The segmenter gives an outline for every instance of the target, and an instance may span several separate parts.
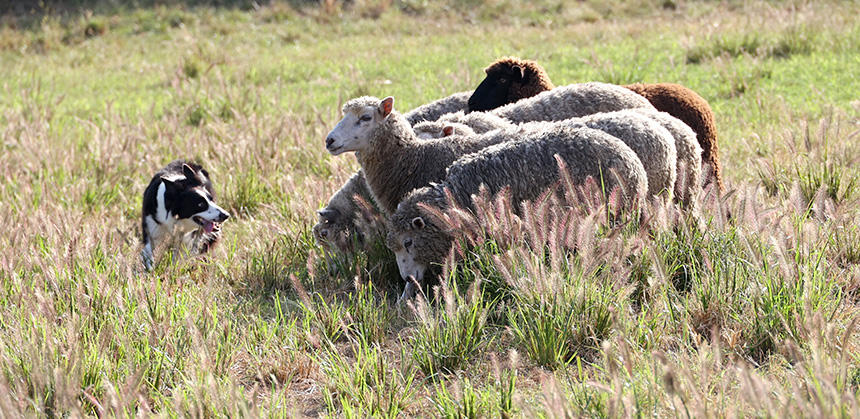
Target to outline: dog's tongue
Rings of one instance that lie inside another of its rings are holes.
[[[213,231],[214,227],[214,222],[210,221],[207,220],[206,222],[205,220],[202,226],[204,230],[206,233],[210,233]]]

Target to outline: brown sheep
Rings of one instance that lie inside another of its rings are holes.
[[[718,151],[717,133],[714,115],[707,101],[695,92],[681,85],[671,83],[637,84],[623,86],[646,98],[657,110],[665,112],[681,120],[694,130],[702,150],[702,164],[709,166],[714,181],[720,190],[724,189]],[[494,62],[485,69],[486,77],[475,90],[468,103],[470,111],[487,111],[556,88],[545,71],[537,62],[513,57],[504,57]]]

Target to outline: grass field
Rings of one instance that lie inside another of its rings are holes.
[[[383,416],[492,417],[651,416],[860,417],[860,93],[860,5],[855,1],[656,1],[630,2],[355,0],[253,4],[120,6],[108,0],[31,12],[18,8],[0,17],[0,359],[0,416]],[[554,228],[558,212],[537,208],[522,220],[471,221],[462,263],[444,268],[441,299],[401,311],[393,303],[400,280],[386,251],[340,260],[334,272],[310,234],[317,210],[358,167],[353,156],[332,157],[324,150],[324,136],[340,118],[340,104],[356,95],[396,96],[395,108],[403,111],[455,92],[472,89],[483,79],[483,67],[502,55],[516,55],[542,62],[557,85],[593,80],[617,83],[670,81],[684,84],[708,99],[716,115],[728,193],[703,197],[703,221],[697,222],[675,208],[656,208],[644,223],[606,224],[598,212],[576,215],[568,228],[578,252],[565,251]],[[162,261],[152,273],[141,273],[139,257],[140,199],[153,172],[179,157],[199,160],[212,174],[221,202],[234,216],[224,226],[224,240],[208,259]]]

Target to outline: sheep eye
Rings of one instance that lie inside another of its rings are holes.
[[[360,117],[360,121],[365,122],[372,120],[370,115],[364,115]]]
[[[407,249],[411,247],[413,243],[412,239],[406,239],[403,244],[404,248],[406,248]]]

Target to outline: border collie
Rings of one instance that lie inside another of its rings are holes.
[[[220,239],[220,224],[230,216],[227,211],[215,204],[215,193],[208,172],[196,163],[176,159],[155,174],[145,191],[143,196],[142,229],[143,249],[141,253],[142,261],[146,270],[151,270],[153,263],[153,251],[163,245],[172,246],[177,256],[177,245],[181,245],[188,251],[201,254],[206,252]]]

